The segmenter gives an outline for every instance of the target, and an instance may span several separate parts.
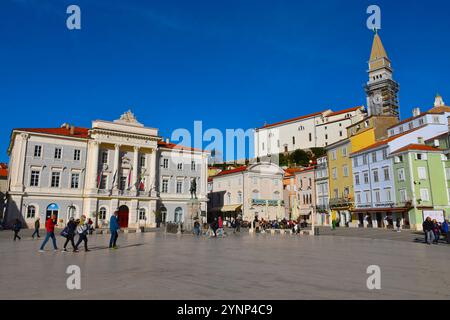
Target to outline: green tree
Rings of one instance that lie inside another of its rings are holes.
[[[320,157],[326,156],[326,150],[324,148],[320,148],[320,147],[318,148],[311,148],[311,152],[313,153],[315,158],[317,159],[318,158],[322,158]]]
[[[291,162],[292,162],[299,166],[307,166],[309,165],[310,157],[307,152],[303,151],[305,150],[297,149],[299,150],[295,150],[290,156]]]

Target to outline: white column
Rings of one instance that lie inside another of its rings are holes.
[[[114,162],[113,177],[113,179],[115,175],[115,180],[113,185],[112,188],[113,190],[117,190],[118,189],[120,177],[119,178],[120,154],[120,144],[115,144]]]
[[[150,160],[148,165],[149,179],[149,190],[151,193],[151,195],[156,194],[156,178],[157,158],[156,160],[157,151],[156,149],[152,149],[152,153],[150,155]]]
[[[11,183],[12,181],[11,191],[23,191],[24,185],[24,175],[26,156],[27,145],[29,137],[29,134],[25,133],[22,133],[17,141],[18,142],[17,146],[17,150],[14,150],[14,163],[10,166],[11,174]]]
[[[86,173],[87,189],[92,191],[97,189],[97,181],[99,172],[98,171],[99,148],[99,143],[96,141],[90,141],[88,147],[88,167]]]
[[[136,191],[137,189],[136,183],[137,183],[138,172],[138,168],[139,162],[138,164],[139,154],[139,147],[134,147],[133,164],[132,181],[133,187],[132,185],[132,190]]]

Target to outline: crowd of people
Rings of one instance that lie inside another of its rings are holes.
[[[423,223],[423,228],[425,236],[425,242],[429,245],[434,244],[438,244],[442,236],[446,242],[450,244],[449,223],[447,218],[443,223],[437,222],[437,219],[432,220],[429,216]]]
[[[87,219],[85,215],[82,215],[80,219],[70,218],[65,227],[60,234],[65,240],[62,251],[67,252],[68,243],[70,243],[74,252],[78,252],[79,246],[83,243],[85,252],[89,252],[88,243],[88,235],[92,234],[94,230],[92,219]],[[52,215],[46,220],[45,225],[46,235],[40,247],[39,251],[44,252],[45,247],[49,240],[51,239],[54,251],[58,251],[57,240],[55,233],[55,228],[57,224],[57,216]],[[109,249],[117,249],[118,232],[120,228],[118,220],[118,213],[117,211],[111,216],[109,225],[110,233]],[[21,236],[19,234],[22,228],[22,224],[20,220],[16,219],[13,225],[14,241],[18,239],[21,240]],[[32,239],[36,238],[40,238],[40,219],[36,218],[34,226],[34,231],[32,235]],[[75,242],[76,237],[78,237],[77,241]]]

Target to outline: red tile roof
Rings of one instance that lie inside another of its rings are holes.
[[[407,131],[404,132],[380,141],[373,143],[375,144],[370,145],[367,147],[352,153],[350,154],[353,155],[357,154],[376,148],[385,145],[390,142],[400,137],[418,130],[424,127],[425,126],[420,126],[420,127]]]
[[[188,151],[193,151],[204,152],[208,152],[197,148],[188,147],[179,145],[173,143],[169,143],[162,141],[158,141],[158,146],[164,148],[181,150]]]
[[[315,113],[307,115],[294,118],[271,124],[268,124],[258,129],[265,129],[277,126],[288,123],[297,121],[314,117],[321,115],[322,115],[323,112],[318,112],[316,113]]]
[[[36,133],[40,133],[45,134],[63,136],[74,137],[86,139],[88,138],[88,133],[89,129],[85,128],[77,127],[74,128],[74,134],[71,134],[70,129],[68,129],[64,127],[60,128],[21,128],[15,129],[13,130],[22,131]]]
[[[0,177],[7,177],[8,175],[8,168],[7,164],[3,163],[0,163]]]
[[[214,176],[213,177],[213,178],[226,175],[242,172],[247,170],[247,166],[243,166],[241,167],[229,170],[226,170],[221,172]]]
[[[399,153],[412,150],[425,151],[440,151],[440,149],[431,146],[420,144],[410,144],[406,146],[397,150],[394,152],[392,153]]]
[[[327,117],[330,117],[340,115],[346,113],[348,113],[356,111],[362,108],[363,108],[363,106],[359,106],[357,107],[349,108],[347,109],[335,112],[331,112],[333,113],[327,115]]]

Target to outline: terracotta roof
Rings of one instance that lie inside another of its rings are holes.
[[[264,129],[273,127],[288,123],[310,118],[322,115],[323,112],[318,112],[316,113],[315,113],[307,115],[294,118],[271,124],[268,124],[258,129]]]
[[[243,166],[241,167],[229,170],[226,170],[221,172],[214,176],[213,177],[213,178],[226,175],[242,172],[247,170],[247,166]]]
[[[395,151],[393,154],[412,150],[425,151],[440,151],[440,149],[430,146],[422,144],[410,144],[406,146]]]
[[[158,141],[158,146],[161,147],[170,149],[174,149],[187,151],[191,151],[206,152],[208,152],[197,148],[186,147],[172,143],[168,143],[163,141]]]
[[[420,115],[408,118],[388,128],[388,130],[398,126],[417,119],[423,116],[431,114],[442,114],[447,112],[450,113],[450,107],[446,106],[442,106],[438,107],[434,107],[428,111],[426,112],[421,113]]]
[[[359,106],[357,107],[350,108],[343,110],[339,111],[330,113],[331,114],[326,115],[326,117],[330,117],[338,115],[347,113],[356,111],[362,108],[363,108],[363,106]]]
[[[74,134],[71,134],[70,129],[68,129],[64,127],[60,128],[21,128],[15,129],[13,130],[22,131],[36,133],[40,133],[45,134],[63,136],[74,137],[86,139],[88,138],[88,133],[89,129],[85,128],[77,127],[74,128]]]
[[[407,131],[404,132],[400,134],[395,135],[383,140],[373,143],[375,144],[370,145],[367,147],[352,153],[350,155],[360,154],[360,153],[379,147],[385,145],[390,142],[400,137],[405,135],[416,131],[424,127],[425,126],[420,126],[420,127]]]
[[[428,113],[435,114],[439,114],[447,112],[450,112],[450,107],[446,106],[437,106],[439,107],[434,107],[428,111]]]
[[[3,163],[0,163],[0,177],[7,177],[8,175],[8,168],[7,164]]]

